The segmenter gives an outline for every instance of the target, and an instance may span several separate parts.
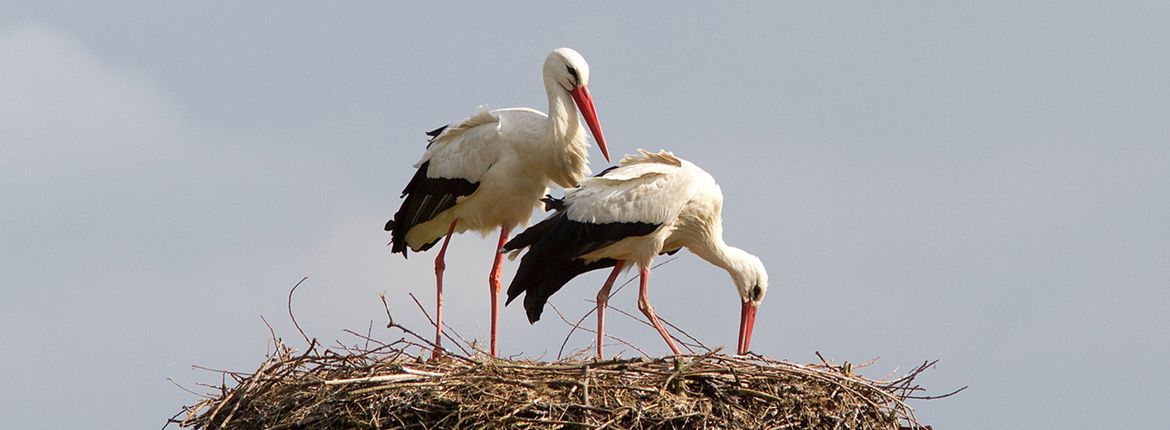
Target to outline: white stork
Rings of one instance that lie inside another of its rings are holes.
[[[546,199],[558,212],[521,233],[504,245],[502,252],[528,249],[507,292],[508,303],[525,292],[524,306],[530,322],[537,322],[548,298],[575,276],[591,270],[614,267],[597,296],[597,356],[601,358],[604,335],[604,315],[612,285],[621,270],[633,263],[640,267],[640,289],[638,306],[676,355],[680,352],[655,314],[647,295],[648,278],[653,258],[663,253],[672,254],[684,247],[730,274],[742,303],[737,353],[744,354],[748,350],[757,309],[768,287],[767,273],[760,259],[723,241],[721,216],[722,194],[715,180],[704,170],[665,151],[654,154],[639,150],[641,155],[625,157],[620,164],[583,181],[579,188],[567,190],[563,200]]]
[[[607,161],[609,155],[587,86],[589,75],[588,65],[580,53],[568,48],[559,48],[548,55],[543,66],[543,77],[549,103],[549,115],[530,108],[511,108],[488,111],[483,109],[468,119],[441,127],[427,134],[432,137],[423,156],[414,166],[418,170],[402,192],[405,201],[384,228],[391,233],[391,251],[407,256],[408,248],[416,252],[429,250],[439,239],[446,237],[435,260],[437,298],[436,311],[436,356],[441,355],[442,301],[442,275],[445,267],[444,255],[453,233],[471,230],[486,234],[498,228],[500,235],[496,250],[505,243],[512,228],[527,224],[533,210],[552,183],[567,188],[576,186],[588,173],[588,142],[578,119],[579,108]],[[490,351],[493,356],[497,353],[497,315],[501,258],[497,252],[489,277],[491,300],[491,324]]]

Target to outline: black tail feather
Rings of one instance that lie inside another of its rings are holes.
[[[547,299],[575,277],[592,270],[615,266],[617,261],[613,259],[602,259],[588,263],[581,257],[625,238],[650,234],[658,228],[657,224],[641,223],[618,223],[596,224],[573,221],[568,218],[563,210],[552,215],[521,233],[503,246],[505,251],[529,248],[523,258],[515,276],[507,291],[507,304],[525,293],[524,306],[530,322],[538,321]]]
[[[563,215],[563,213],[557,213],[528,228],[505,243],[502,249],[504,251],[513,251],[529,247],[535,244],[551,230]]]
[[[587,263],[580,259],[566,261],[562,261],[558,264],[541,266],[533,265],[528,266],[535,269],[517,273],[512,285],[519,283],[527,286],[524,301],[524,306],[529,322],[534,323],[540,319],[544,306],[548,299],[572,279],[581,274],[595,270],[615,266],[617,261],[609,258]],[[510,293],[507,302],[510,303],[517,296]]]

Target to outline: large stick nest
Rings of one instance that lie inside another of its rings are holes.
[[[236,385],[221,384],[219,392],[184,410],[179,425],[199,429],[508,428],[609,428],[613,429],[688,428],[898,429],[920,427],[905,401],[921,390],[912,379],[933,363],[927,363],[892,381],[876,381],[854,374],[851,366],[804,365],[757,356],[730,356],[717,353],[653,359],[567,360],[555,362],[510,361],[479,355],[468,357],[450,353],[445,359],[428,361],[407,352],[409,344],[404,341],[371,349],[345,348],[340,352],[312,347],[300,355],[277,339],[274,350],[253,374],[224,372]]]
[[[272,349],[254,373],[215,370],[224,378],[215,391],[167,422],[197,429],[527,428],[598,428],[621,429],[681,428],[850,429],[930,429],[919,424],[906,400],[948,397],[962,390],[935,397],[924,396],[915,378],[936,362],[927,362],[892,380],[874,380],[856,374],[853,369],[868,365],[834,365],[822,357],[820,364],[799,364],[756,355],[730,356],[697,344],[705,353],[673,357],[594,360],[571,358],[551,362],[499,359],[482,353],[447,326],[445,335],[462,353],[448,350],[442,359],[424,359],[436,345],[394,320],[387,305],[388,327],[402,330],[404,337],[388,344],[350,330],[345,331],[365,341],[363,346],[337,343],[337,349],[324,349],[300,329],[290,306],[295,285],[289,295],[289,316],[309,347],[299,355],[272,332]]]

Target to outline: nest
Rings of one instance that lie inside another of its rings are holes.
[[[868,365],[835,365],[821,357],[820,364],[800,364],[754,355],[724,355],[719,349],[677,357],[594,360],[572,358],[550,362],[498,359],[475,351],[474,344],[447,336],[463,352],[447,351],[442,359],[426,359],[435,345],[393,320],[387,308],[388,327],[401,329],[405,337],[388,344],[352,331],[345,331],[365,341],[363,346],[338,344],[335,349],[325,349],[300,331],[309,347],[299,354],[272,333],[272,348],[258,369],[251,373],[216,370],[224,379],[213,392],[167,421],[193,429],[531,428],[536,429],[571,428],[647,429],[654,428],[882,429],[930,429],[917,421],[906,400],[947,397],[961,390],[935,397],[924,396],[914,379],[935,362],[926,362],[891,380],[874,380],[855,374],[854,369]]]
[[[892,381],[876,381],[854,374],[850,366],[804,365],[757,356],[731,356],[715,353],[654,359],[568,360],[556,362],[511,361],[482,356],[467,357],[451,354],[444,359],[428,361],[393,343],[366,351],[310,350],[299,355],[277,339],[275,349],[254,373],[223,372],[234,381],[234,388],[222,383],[218,394],[207,397],[171,420],[183,427],[206,429],[503,428],[720,428],[879,429],[921,428],[905,401],[921,390],[912,379],[933,363],[927,363]]]

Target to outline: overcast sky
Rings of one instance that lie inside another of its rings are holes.
[[[382,225],[400,204],[399,195],[426,143],[423,132],[473,113],[477,105],[548,108],[539,74],[542,59],[555,47],[580,50],[591,66],[591,89],[612,153],[667,149],[706,168],[723,184],[726,240],[759,256],[769,268],[771,288],[757,319],[753,351],[793,361],[881,359],[862,373],[879,378],[929,359],[942,361],[920,381],[936,393],[970,385],[959,397],[916,404],[920,419],[941,429],[1150,428],[1164,425],[1170,382],[1170,139],[1170,7],[1163,2],[985,2],[960,6],[935,2],[773,2],[730,8],[672,3],[468,4],[422,8],[390,1],[334,4],[206,2],[45,3],[8,0],[0,8],[0,337],[3,346],[0,421],[13,428],[155,428],[195,398],[171,384],[218,383],[219,377],[190,365],[250,371],[262,361],[269,335],[262,314],[286,340],[303,347],[285,312],[287,292],[296,281],[310,275],[293,300],[299,323],[323,342],[357,342],[342,329],[366,330],[391,341],[378,295],[385,290],[397,317],[426,332],[406,293],[433,301],[432,253],[407,260],[389,254]],[[739,301],[726,273],[685,252],[651,276],[651,299],[659,313],[710,345],[734,345]],[[487,338],[486,281],[495,239],[466,233],[453,239],[448,256],[446,319],[465,336]],[[517,305],[502,313],[501,353],[553,358],[567,330],[554,315],[531,327]],[[579,277],[551,301],[569,316],[585,313],[605,274]],[[657,355],[669,351],[651,328],[614,313],[608,330]],[[634,311],[635,289],[626,288],[610,304]],[[579,334],[569,345],[588,348],[591,339]],[[606,166],[592,149],[594,172]]]

